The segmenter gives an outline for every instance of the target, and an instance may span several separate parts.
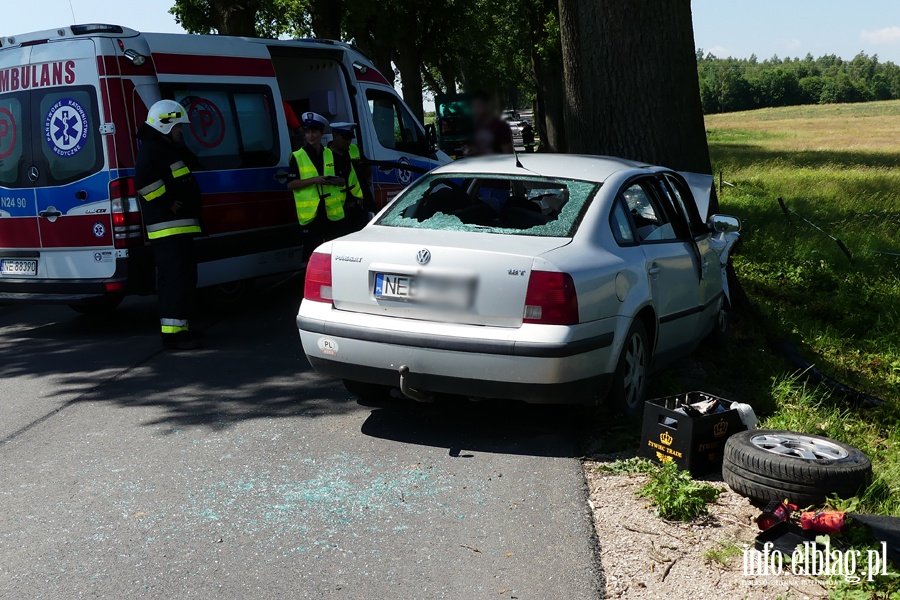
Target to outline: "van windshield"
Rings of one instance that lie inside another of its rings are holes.
[[[404,192],[378,221],[376,225],[450,231],[462,231],[514,235],[528,235],[546,237],[572,237],[586,209],[600,187],[599,183],[567,179],[490,175],[479,175],[475,178],[468,178],[464,175],[435,175],[423,178]]]

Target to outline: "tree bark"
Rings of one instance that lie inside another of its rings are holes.
[[[314,0],[310,5],[310,14],[312,30],[317,38],[337,40],[341,40],[342,28],[342,19],[344,12],[344,3],[340,0]]]
[[[535,120],[540,138],[540,152],[567,152],[565,122],[565,97],[563,91],[562,65],[561,56],[557,64],[549,64],[536,50],[532,50],[532,64],[536,85],[536,109]]]
[[[251,0],[245,0],[239,4],[231,0],[211,0],[210,5],[210,15],[217,33],[223,35],[250,37],[257,37],[256,24],[256,19],[259,6],[258,2]]]
[[[691,14],[690,0],[558,0],[563,53],[566,105],[565,117],[568,150],[575,153],[606,154],[699,173],[711,173],[711,169],[701,104]]]
[[[404,101],[411,111],[414,117],[420,122],[424,122],[423,79],[421,71],[421,58],[415,44],[399,43],[395,57],[395,62],[400,73],[402,94]]]

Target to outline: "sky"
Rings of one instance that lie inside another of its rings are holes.
[[[754,53],[761,59],[773,56],[803,56],[808,52],[816,56],[833,53],[848,59],[863,51],[900,64],[900,2],[896,0],[740,0],[692,0],[695,40],[696,46],[719,56],[748,57]],[[119,24],[143,31],[174,32],[182,31],[168,11],[174,0],[46,0],[30,0],[19,10],[6,10],[0,20],[0,36],[11,35],[52,28],[67,24],[77,23],[102,22]],[[16,0],[2,0],[10,4]]]

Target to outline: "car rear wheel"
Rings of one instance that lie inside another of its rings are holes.
[[[780,501],[786,498],[792,503],[802,507],[821,504],[833,493],[844,499],[857,495],[871,479],[872,465],[867,456],[857,448],[838,441],[820,436],[789,431],[756,429],[737,433],[727,439],[723,460],[723,480],[736,492],[757,502]]]
[[[731,329],[731,321],[732,317],[730,307],[727,301],[723,298],[721,301],[714,326],[707,339],[717,350],[723,350],[728,348]]]
[[[644,404],[651,357],[651,351],[648,334],[644,325],[640,320],[635,320],[629,330],[620,356],[610,392],[610,397],[615,407],[627,415],[632,417],[640,415]]]

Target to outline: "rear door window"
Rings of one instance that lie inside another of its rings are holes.
[[[641,242],[659,242],[672,241],[678,239],[678,235],[663,205],[656,196],[656,192],[652,181],[646,180],[632,183],[620,193],[630,213],[635,226],[638,237]]]
[[[272,166],[278,163],[280,150],[271,90],[266,86],[227,86],[215,85],[191,86],[177,84],[166,86],[167,96],[172,97],[186,108],[191,125],[183,127],[185,144],[197,158],[203,170],[221,170]]]
[[[45,185],[63,185],[86,177],[100,170],[104,162],[99,130],[99,120],[95,90],[91,85],[32,91],[31,103],[33,115],[32,122],[33,139],[35,144],[34,161],[40,165]]]
[[[0,96],[0,186],[11,188],[28,187],[32,185],[27,179],[24,172],[24,162],[30,158],[30,136],[23,132],[23,125],[28,122],[25,112],[27,108],[27,94],[11,94]]]

